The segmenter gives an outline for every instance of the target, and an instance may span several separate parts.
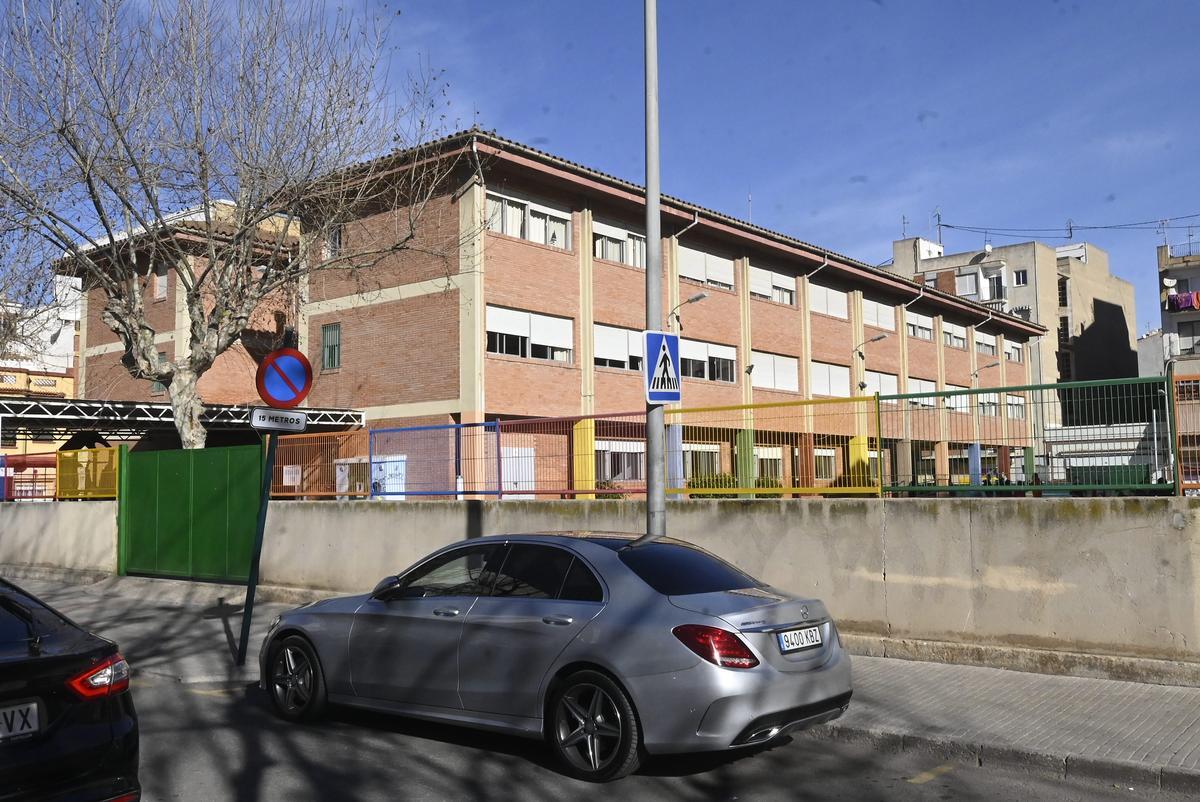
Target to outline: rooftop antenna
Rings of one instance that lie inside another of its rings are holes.
[[[1073,239],[1073,220],[1068,217],[1066,228],[1066,237],[1068,240]]]
[[[942,216],[940,206],[935,207],[934,213],[936,221],[937,240],[938,244],[942,244]]]
[[[906,215],[902,214],[902,239],[907,239],[907,223],[909,222]]]
[[[752,213],[752,192],[748,190],[748,218],[747,222],[753,224]]]

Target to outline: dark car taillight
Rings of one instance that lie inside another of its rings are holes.
[[[735,633],[719,628],[702,625],[679,625],[672,630],[675,637],[700,657],[718,666],[730,668],[748,669],[756,666],[760,663],[747,646]]]
[[[130,672],[128,664],[118,652],[67,681],[67,685],[77,694],[84,699],[93,699],[117,694],[129,688]]]

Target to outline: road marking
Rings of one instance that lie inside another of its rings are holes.
[[[919,785],[927,783],[953,770],[953,764],[947,763],[927,771],[921,773],[907,780],[910,784]]]
[[[228,696],[236,693],[238,689],[195,689],[189,688],[188,691],[194,694],[209,696]]]

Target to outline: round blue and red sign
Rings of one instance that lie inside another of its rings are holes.
[[[294,348],[280,348],[268,354],[259,365],[256,378],[257,389],[264,402],[274,408],[293,408],[305,399],[312,388],[313,376],[311,365],[304,354]]]

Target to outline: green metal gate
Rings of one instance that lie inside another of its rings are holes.
[[[170,577],[245,582],[248,578],[261,490],[263,453],[259,445],[220,448],[123,453],[121,457],[121,483],[119,509],[119,572]]]

